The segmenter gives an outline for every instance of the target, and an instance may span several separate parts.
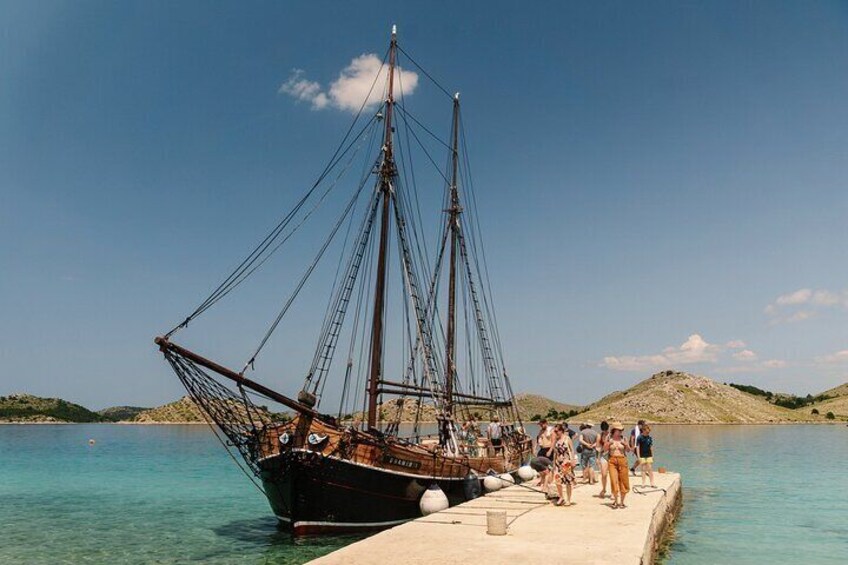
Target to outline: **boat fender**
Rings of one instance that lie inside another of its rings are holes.
[[[440,487],[434,482],[422,495],[419,505],[422,515],[424,516],[447,509],[449,506],[449,502],[447,497]]]
[[[529,481],[534,479],[536,475],[536,471],[528,465],[524,465],[519,468],[517,473],[519,478],[523,481]]]
[[[494,492],[502,488],[503,482],[499,476],[495,474],[489,474],[484,478],[483,482],[483,486],[487,492]]]
[[[510,486],[515,484],[515,480],[513,476],[509,473],[504,473],[498,476],[502,482],[502,487]]]
[[[465,477],[463,484],[463,490],[466,501],[469,501],[479,497],[482,495],[482,488],[480,478],[475,473],[471,472]]]
[[[279,441],[282,446],[285,446],[289,444],[291,440],[291,438],[290,434],[286,431],[279,437]]]

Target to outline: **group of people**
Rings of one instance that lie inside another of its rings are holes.
[[[601,485],[598,497],[604,500],[607,496],[607,481],[611,489],[613,508],[626,508],[625,497],[630,490],[629,473],[636,475],[637,469],[641,469],[643,488],[647,477],[651,487],[655,487],[653,471],[653,440],[650,426],[641,419],[632,430],[629,437],[624,437],[624,426],[619,422],[601,422],[599,431],[595,430],[593,422],[583,422],[577,432],[560,423],[550,426],[543,418],[539,423],[539,433],[536,438],[536,457],[533,462],[540,473],[539,485],[547,493],[552,483],[556,486],[557,496],[554,504],[558,506],[571,506],[572,491],[576,481],[575,469],[579,463],[582,469],[582,479],[585,484],[597,484],[599,475]],[[635,454],[636,460],[632,466],[628,465],[628,453]]]
[[[503,437],[505,430],[501,425],[499,417],[496,413],[492,418],[489,424],[485,426],[485,433],[481,433],[480,428],[477,423],[473,418],[466,420],[458,431],[458,439],[461,451],[470,457],[477,457],[481,455],[481,447],[478,441],[482,438],[486,439],[485,444],[490,447],[493,455],[503,454]]]

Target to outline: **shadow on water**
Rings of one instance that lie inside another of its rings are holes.
[[[299,564],[324,555],[366,537],[362,535],[349,535],[302,537],[296,538],[279,524],[278,520],[272,516],[232,521],[214,528],[213,532],[218,536],[234,543],[251,546],[260,549],[262,556],[257,559],[257,563],[280,564]]]

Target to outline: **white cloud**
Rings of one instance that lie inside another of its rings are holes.
[[[734,360],[748,362],[755,361],[759,358],[756,353],[749,349],[744,349],[733,354],[732,356]]]
[[[278,92],[288,94],[297,100],[311,102],[312,108],[317,110],[325,108],[329,102],[327,95],[323,93],[319,83],[303,78],[304,71],[300,69],[295,69],[290,77],[280,88]]]
[[[782,306],[803,304],[808,302],[813,294],[812,290],[804,288],[805,289],[800,289],[791,293],[782,295],[777,298],[775,302],[778,305]]]
[[[715,363],[718,359],[718,354],[720,347],[707,342],[698,334],[691,334],[683,344],[678,347],[667,347],[660,354],[640,356],[607,356],[601,361],[600,366],[619,371],[641,371],[651,369],[701,363]]]
[[[717,364],[714,372],[725,373],[759,372],[768,370],[786,368],[787,361],[777,359],[759,360],[759,355],[751,349],[746,348],[745,342],[741,340],[731,340],[723,346],[709,343],[699,334],[692,334],[679,347],[667,347],[659,353],[651,355],[640,355],[606,356],[600,361],[599,366],[618,371],[645,371],[672,368],[695,364]],[[848,363],[848,350],[839,353],[844,355]]]
[[[320,110],[330,106],[344,111],[357,112],[365,102],[365,108],[375,107],[383,101],[385,87],[388,77],[388,66],[383,64],[381,59],[376,54],[363,54],[351,60],[350,64],[340,72],[337,79],[325,90],[318,82],[307,80],[303,70],[295,69],[287,81],[280,87],[279,92],[289,95],[298,100],[310,102],[313,109]],[[419,78],[417,73],[397,67],[394,74],[396,97],[411,95],[417,87]]]
[[[841,350],[832,354],[815,358],[815,361],[820,364],[831,364],[848,363],[848,350]]]
[[[797,322],[810,319],[816,316],[820,310],[827,308],[840,307],[848,309],[848,290],[836,291],[821,289],[802,288],[797,290],[777,297],[774,302],[765,307],[764,313],[770,317],[773,324]]]

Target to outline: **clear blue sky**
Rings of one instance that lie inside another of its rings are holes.
[[[403,46],[451,88],[462,92],[499,319],[515,388],[581,403],[633,383],[666,366],[778,390],[813,393],[848,380],[848,16],[846,2],[732,2],[474,3],[212,2],[35,2],[2,0],[0,15],[0,393],[19,391],[67,398],[97,408],[115,404],[157,404],[183,393],[150,340],[180,320],[291,205],[315,176],[349,122],[350,114],[331,105],[319,110],[278,91],[296,68],[325,88],[354,57],[386,50],[390,25],[397,22]],[[188,329],[186,341],[234,365],[244,360],[279,302],[273,280],[264,279],[251,296]],[[301,383],[303,362],[281,347],[255,377],[292,394]],[[291,280],[284,261],[270,274]]]

